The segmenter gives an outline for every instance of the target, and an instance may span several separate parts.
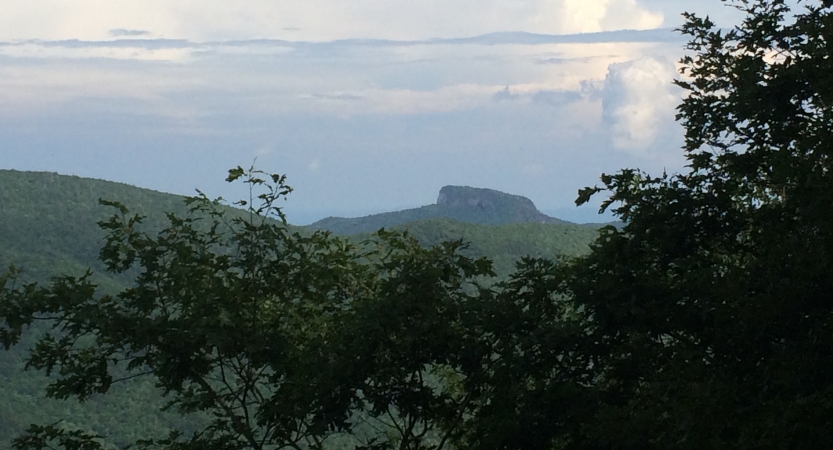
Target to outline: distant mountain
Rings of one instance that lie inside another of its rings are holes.
[[[421,207],[354,218],[329,217],[311,224],[307,227],[314,230],[328,230],[336,234],[345,235],[372,232],[382,228],[388,228],[419,220],[444,218],[457,220],[461,222],[485,225],[501,225],[517,223],[534,223],[567,224],[571,223],[541,213],[527,197],[504,193],[496,190],[463,186],[445,186],[440,190],[436,204]]]
[[[96,223],[108,219],[115,210],[98,204],[99,198],[121,202],[132,212],[147,216],[143,225],[149,230],[160,230],[168,224],[165,212],[185,214],[184,197],[140,188],[121,183],[41,172],[0,171],[0,273],[11,264],[24,268],[24,279],[41,281],[66,272],[78,276],[91,267],[95,273],[94,281],[118,290],[130,278],[108,274],[97,257],[105,236]],[[342,235],[355,235],[352,239],[359,241],[382,227],[407,229],[426,246],[442,241],[463,238],[471,243],[472,255],[507,261],[500,273],[505,276],[518,258],[528,255],[548,257],[582,254],[598,233],[591,227],[573,224],[541,213],[528,198],[487,189],[447,185],[441,189],[434,205],[352,219],[328,218],[306,227],[289,227],[304,233],[317,229],[326,229]],[[232,214],[242,213],[230,208]]]
[[[123,276],[107,273],[97,257],[105,235],[95,223],[111,217],[113,209],[98,205],[98,198],[119,201],[133,211],[147,216],[144,225],[149,232],[162,229],[168,222],[164,212],[185,213],[184,197],[139,188],[120,183],[47,173],[0,170],[0,274],[11,264],[24,268],[23,278],[28,281],[43,281],[52,276],[64,274],[79,276],[91,267],[95,272],[93,279],[106,291],[120,290],[130,283],[131,272]],[[394,226],[405,229],[425,246],[462,238],[470,244],[464,252],[471,256],[492,258],[499,280],[509,275],[518,259],[524,256],[554,257],[579,255],[587,252],[598,231],[590,227],[564,223],[539,212],[529,199],[492,190],[448,186],[442,189],[435,205],[360,219],[330,219],[368,232],[349,237],[353,242],[361,242],[379,228]],[[150,380],[138,379],[117,387],[107,396],[96,397],[84,403],[43,399],[43,390],[46,380],[41,373],[24,372],[24,349],[33,344],[33,333],[24,335],[24,343],[8,352],[0,350],[0,450],[10,449],[9,439],[34,422],[44,424],[64,420],[66,426],[88,429],[107,436],[108,444],[125,445],[149,433],[163,435],[171,427],[186,431],[201,423],[202,416],[180,417],[171,411],[160,415],[157,409],[165,402]],[[292,227],[302,233],[309,230]]]

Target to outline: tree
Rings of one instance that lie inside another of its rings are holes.
[[[118,210],[110,220],[99,224],[108,234],[100,257],[111,272],[135,274],[135,284],[113,295],[99,294],[89,276],[55,278],[49,286],[17,285],[15,268],[0,278],[0,340],[6,348],[16,343],[27,326],[42,320],[52,328],[29,353],[28,366],[58,375],[46,392],[50,397],[84,399],[107,392],[114,383],[140,376],[151,377],[169,400],[168,406],[184,414],[201,413],[210,419],[208,426],[188,437],[175,430],[168,438],[145,439],[135,444],[141,448],[198,449],[323,449],[327,440],[358,448],[443,449],[475,399],[438,380],[456,376],[466,327],[460,326],[471,299],[476,298],[475,279],[493,275],[490,262],[461,257],[462,242],[450,242],[427,250],[405,234],[382,232],[359,248],[321,231],[307,235],[290,231],[276,202],[291,191],[283,177],[237,167],[229,172],[228,182],[241,179],[251,187],[250,200],[237,202],[247,213],[225,208],[203,196],[187,199],[191,207],[188,216],[167,215],[171,226],[154,234],[142,227],[142,218],[118,203],[102,202]],[[36,425],[13,443],[16,449],[68,448],[91,449],[106,447],[106,442],[94,434],[55,425]]]
[[[605,187],[580,191],[579,203],[603,189],[611,194],[607,204],[627,223],[623,230],[606,228],[590,255],[557,273],[562,294],[568,295],[575,311],[580,311],[586,340],[572,349],[585,357],[593,373],[592,394],[599,398],[593,416],[568,439],[577,448],[824,448],[833,440],[829,419],[833,409],[833,251],[833,223],[828,212],[833,199],[833,108],[833,16],[829,3],[797,1],[802,10],[793,10],[782,0],[727,1],[746,14],[742,24],[728,31],[718,29],[711,20],[688,13],[681,31],[692,38],[687,47],[693,53],[681,59],[683,78],[675,83],[687,91],[676,117],[686,129],[685,149],[689,171],[683,174],[655,177],[632,169],[601,177]]]
[[[492,338],[495,363],[487,372],[487,399],[466,424],[462,449],[813,449],[829,447],[833,434],[829,419],[833,410],[833,226],[829,212],[833,199],[833,107],[833,16],[830,3],[799,2],[800,12],[779,0],[728,1],[747,15],[740,25],[726,32],[707,19],[688,13],[681,31],[691,38],[678,85],[687,91],[676,117],[686,129],[685,151],[689,164],[687,173],[655,177],[635,169],[602,176],[603,186],[579,191],[579,205],[602,190],[610,194],[602,209],[612,208],[625,224],[624,228],[605,227],[588,255],[562,264],[532,259],[523,261],[510,281],[500,286],[491,302],[503,320],[491,320],[485,310],[478,325]]]

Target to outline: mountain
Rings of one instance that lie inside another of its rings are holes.
[[[164,211],[181,213],[185,211],[183,197],[139,188],[121,183],[41,172],[25,172],[0,169],[0,268],[1,272],[11,264],[22,267],[27,279],[42,280],[59,273],[83,274],[89,266],[97,272],[98,282],[118,283],[114,278],[104,273],[103,266],[97,261],[104,235],[96,222],[108,219],[115,210],[98,204],[100,198],[122,202],[133,212],[149,216],[146,221],[147,227],[156,228],[165,224]]]
[[[315,230],[329,230],[335,234],[344,235],[373,232],[381,228],[388,228],[419,220],[440,218],[455,219],[462,222],[484,225],[500,225],[518,223],[534,223],[567,224],[570,223],[541,213],[535,206],[531,200],[526,197],[504,193],[496,190],[463,186],[445,186],[440,190],[436,204],[393,212],[382,213],[356,218],[329,217],[309,225],[308,228]]]
[[[98,204],[99,198],[121,202],[133,212],[147,216],[142,225],[150,232],[167,226],[166,212],[185,214],[184,197],[113,182],[47,173],[0,170],[0,274],[11,264],[23,268],[24,280],[42,282],[53,276],[65,274],[79,276],[91,267],[94,271],[93,279],[106,291],[119,290],[130,284],[131,272],[122,277],[107,273],[97,257],[105,235],[96,223],[108,219],[115,210]],[[433,245],[446,240],[463,239],[469,243],[466,255],[491,257],[500,279],[506,277],[521,256],[553,257],[578,255],[587,252],[598,231],[590,227],[566,223],[540,213],[528,199],[491,190],[449,186],[441,190],[437,204],[402,212],[374,216],[374,223],[355,228],[369,231],[347,237],[356,242],[366,239],[371,231],[396,224],[396,228],[405,229],[424,245]],[[160,392],[146,379],[136,379],[116,387],[106,396],[97,396],[84,403],[44,399],[43,391],[47,378],[40,373],[23,371],[25,350],[34,343],[34,334],[24,335],[24,342],[8,351],[0,351],[0,450],[9,449],[10,439],[32,423],[49,424],[62,419],[67,426],[90,429],[106,436],[107,443],[125,445],[148,433],[162,435],[171,427],[182,430],[196,429],[204,417],[183,418],[172,412],[159,413],[158,409],[164,402]],[[310,229],[298,227],[298,232],[307,233]],[[229,208],[231,215],[243,212]]]
[[[144,225],[149,229],[158,229],[166,224],[165,211],[184,213],[183,197],[139,188],[125,184],[49,173],[0,170],[0,274],[12,264],[23,269],[22,280],[43,282],[50,277],[65,274],[80,277],[89,267],[94,270],[93,280],[105,291],[121,290],[129,281],[128,276],[118,276],[107,273],[97,258],[105,236],[96,223],[110,217],[115,210],[98,204],[99,198],[122,202],[133,212],[148,215]],[[95,397],[84,403],[71,400],[62,401],[44,398],[44,388],[48,379],[39,372],[25,372],[24,351],[34,344],[34,337],[46,324],[42,324],[33,331],[24,335],[21,344],[8,351],[0,350],[0,449],[10,448],[10,439],[33,423],[50,424],[62,419],[67,426],[91,429],[108,437],[108,442],[125,445],[151,432],[161,436],[171,427],[184,430],[195,429],[201,418],[183,418],[173,412],[160,413],[158,408],[163,402],[161,392],[148,380],[133,380],[115,387],[111,394]]]
[[[187,209],[181,196],[136,187],[121,183],[41,172],[25,172],[0,169],[0,273],[11,264],[24,268],[24,278],[35,280],[45,280],[52,276],[67,273],[80,276],[90,267],[95,271],[95,281],[113,289],[122,286],[130,279],[107,274],[97,257],[105,235],[96,223],[109,219],[115,209],[99,205],[99,198],[123,203],[132,212],[147,216],[143,224],[147,230],[158,230],[167,225],[166,211],[184,215]],[[582,254],[598,233],[594,228],[563,221],[541,213],[529,199],[489,189],[454,186],[446,186],[440,190],[436,204],[408,210],[374,215],[355,219],[328,218],[307,227],[292,227],[297,231],[307,233],[317,229],[326,229],[358,241],[382,227],[406,229],[426,246],[442,241],[462,238],[470,243],[470,251],[473,256],[486,256],[496,260],[512,261],[499,274],[507,275],[516,259],[527,255],[547,257]],[[230,214],[241,214],[240,210],[228,208]]]

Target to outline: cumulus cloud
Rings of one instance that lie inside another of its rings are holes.
[[[639,59],[623,63],[610,64],[602,92],[603,121],[607,128],[614,148],[643,156],[648,154],[656,144],[660,144],[666,130],[673,129],[674,109],[680,98],[671,82],[676,74],[673,64],[651,57],[644,57]]]
[[[604,80],[598,80],[588,79],[580,81],[580,91],[583,96],[591,101],[595,101],[603,99],[604,85]]]
[[[635,29],[649,29],[661,27],[664,21],[664,17],[662,13],[651,11],[638,4],[636,0],[608,0],[604,2],[606,7],[604,15],[599,22],[599,30]]]
[[[663,15],[646,10],[638,4],[636,0],[597,0],[590,2],[583,0],[562,0],[564,1],[551,3],[553,14],[550,19],[558,19],[562,32],[571,33],[578,33],[595,32],[619,29],[648,29],[661,27],[663,23]]]

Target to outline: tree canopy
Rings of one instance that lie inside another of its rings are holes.
[[[685,151],[690,170],[687,174],[653,177],[631,169],[603,178],[612,205],[628,225],[620,232],[608,229],[589,255],[567,271],[565,290],[584,314],[592,346],[584,348],[596,370],[608,422],[599,421],[591,428],[595,439],[608,433],[612,448],[820,448],[829,446],[833,364],[830,291],[833,286],[833,229],[828,210],[831,203],[831,148],[833,81],[830,76],[833,24],[829,3],[798,2],[801,9],[791,11],[787,1],[729,1],[747,15],[732,31],[720,30],[709,20],[689,13],[681,32],[691,36],[678,85],[687,90],[677,117],[686,129]]]
[[[463,256],[460,240],[425,248],[406,234],[382,231],[357,246],[324,232],[303,236],[288,229],[275,202],[289,191],[282,176],[233,168],[228,179],[248,182],[255,193],[243,205],[250,214],[231,218],[205,196],[192,199],[189,215],[169,215],[169,226],[154,235],[136,227],[142,220],[117,203],[114,218],[101,224],[109,234],[100,256],[110,272],[137,271],[134,285],[114,295],[99,295],[87,276],[58,278],[46,287],[16,284],[14,269],[0,279],[0,342],[13,346],[26,326],[43,319],[54,326],[31,351],[28,365],[59,375],[48,391],[51,396],[87,398],[130,376],[150,376],[167,392],[171,409],[210,413],[211,423],[191,435],[174,432],[168,439],[139,441],[137,447],[179,449],[363,448],[368,449],[699,449],[826,448],[833,439],[828,417],[833,413],[833,226],[828,211],[833,191],[831,170],[833,17],[830,4],[769,0],[727,1],[745,13],[743,22],[731,30],[718,29],[711,20],[689,13],[680,31],[690,37],[679,84],[686,92],[677,115],[686,132],[684,152],[689,163],[686,173],[656,176],[630,169],[602,177],[603,186],[579,191],[579,204],[600,191],[610,194],[603,208],[611,208],[626,224],[620,229],[604,227],[589,254],[565,262],[526,257],[507,281],[489,287],[481,281],[494,275],[490,261]],[[104,445],[94,435],[53,425],[35,426],[14,442],[17,449],[67,448],[94,449]]]

